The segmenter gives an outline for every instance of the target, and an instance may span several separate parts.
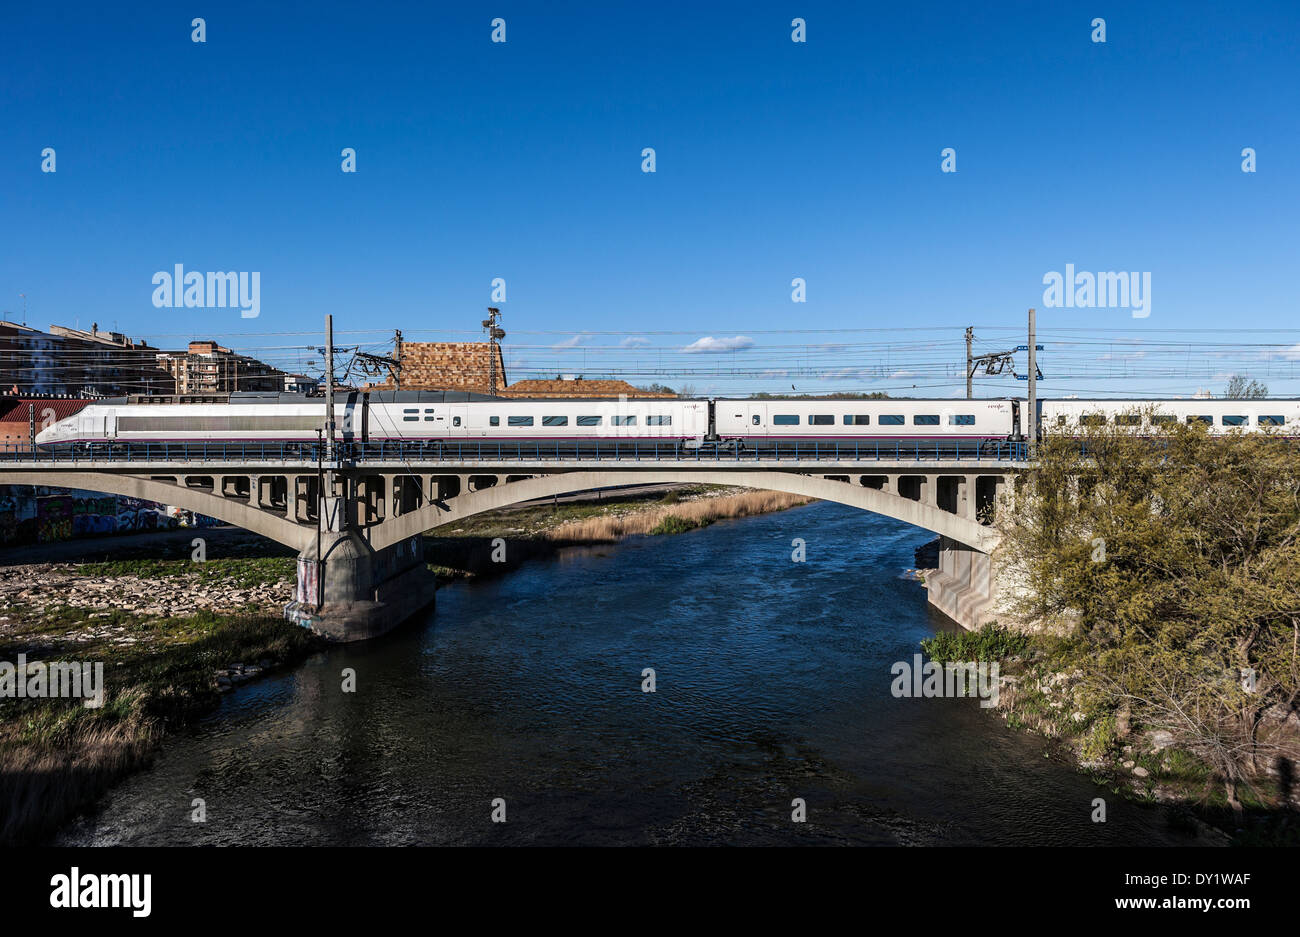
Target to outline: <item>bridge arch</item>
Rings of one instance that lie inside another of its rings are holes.
[[[371,547],[377,550],[397,544],[403,540],[486,511],[556,495],[635,484],[689,483],[725,485],[783,492],[840,503],[916,525],[984,553],[990,553],[999,540],[999,533],[975,520],[943,510],[937,506],[852,482],[790,472],[766,471],[639,470],[634,472],[577,471],[539,476],[466,492],[444,501],[431,501],[414,511],[389,518],[366,531]]]
[[[315,527],[298,524],[271,511],[246,502],[182,484],[145,477],[112,473],[82,472],[51,474],[47,472],[5,472],[2,483],[7,486],[23,485],[44,486],[56,484],[60,487],[126,496],[178,507],[215,518],[224,522],[267,537],[300,552],[308,546],[315,534]]]

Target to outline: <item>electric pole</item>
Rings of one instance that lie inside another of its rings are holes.
[[[966,351],[966,399],[973,399],[972,386],[973,386],[972,379],[973,372],[972,365],[972,349],[973,327],[967,327],[965,331]]]
[[[397,363],[396,371],[393,375],[395,390],[400,390],[401,378],[402,346],[403,342],[402,331],[398,328],[395,332],[395,348],[394,357]]]
[[[1036,381],[1037,377],[1036,350],[1036,332],[1035,309],[1031,308],[1028,312],[1028,408],[1026,419],[1026,433],[1028,444],[1032,453],[1036,440]]]
[[[497,392],[496,383],[496,363],[499,346],[498,341],[505,337],[506,332],[497,325],[500,314],[499,308],[488,306],[489,318],[482,321],[482,326],[487,332],[489,339],[489,393],[494,396]]]
[[[333,463],[335,456],[335,440],[334,377],[332,315],[326,314],[326,409],[324,425],[324,432],[326,461]]]

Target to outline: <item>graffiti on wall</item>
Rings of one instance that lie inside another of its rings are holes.
[[[136,498],[84,491],[35,486],[11,486],[0,488],[0,545],[60,541],[74,538],[188,527],[199,528],[217,526],[220,522],[214,518]]]

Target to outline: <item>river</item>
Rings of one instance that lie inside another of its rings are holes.
[[[928,606],[922,586],[900,577],[928,533],[898,522],[827,502],[781,513],[726,522],[683,535],[640,538],[529,563],[501,578],[443,588],[435,614],[373,643],[328,649],[296,668],[241,687],[191,730],[168,738],[149,767],[123,780],[94,811],[63,830],[61,844],[1173,844],[1190,842],[1165,809],[1125,802],[1080,774],[1042,739],[1012,729],[972,699],[896,699],[889,694],[891,663],[911,659],[921,638],[955,626]],[[806,801],[807,823],[791,822],[793,798]],[[1093,799],[1107,800],[1107,822],[1092,823]],[[490,822],[495,798],[504,798],[506,823]],[[806,563],[792,562],[793,538],[806,542]],[[656,692],[641,691],[644,668],[655,670]],[[343,670],[355,671],[356,692],[342,693]],[[191,820],[195,798],[204,801],[205,822]]]

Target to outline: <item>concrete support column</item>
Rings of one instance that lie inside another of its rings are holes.
[[[964,628],[975,629],[984,624],[990,617],[993,595],[992,559],[989,555],[973,549],[948,537],[940,537],[939,569],[925,578],[929,602]]]
[[[973,521],[977,520],[978,504],[978,475],[966,475],[963,479],[960,495],[961,500],[959,513],[964,517]]]
[[[378,637],[435,603],[436,580],[423,561],[423,537],[415,536],[382,551],[373,551],[356,529],[342,532],[331,532],[322,538],[323,563],[318,556],[314,541],[299,554],[297,583],[293,602],[285,606],[285,618],[335,641],[346,642]],[[323,590],[324,603],[317,603]]]

